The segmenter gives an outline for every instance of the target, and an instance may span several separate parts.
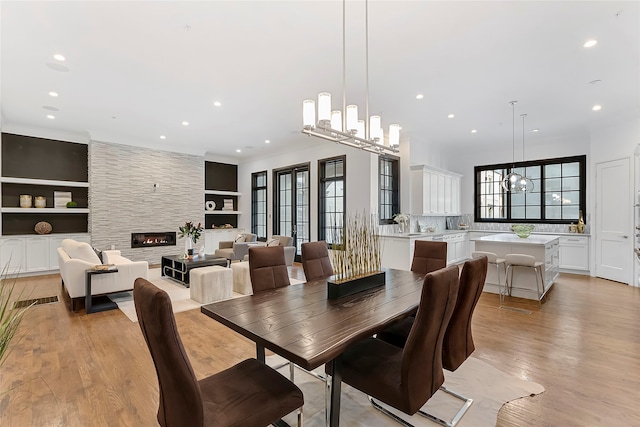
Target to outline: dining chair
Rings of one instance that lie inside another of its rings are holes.
[[[301,244],[301,260],[306,280],[309,281],[328,277],[334,274],[334,273],[328,251],[328,247],[326,241],[316,241]]]
[[[439,241],[431,241],[415,240],[414,253],[411,266],[411,271],[418,273],[424,274],[446,267],[447,259],[447,243]]]
[[[263,247],[253,247],[249,248],[249,269],[251,284],[254,294],[263,291],[291,285],[290,283],[285,256],[284,247],[280,246],[265,246]]]
[[[255,359],[247,359],[229,368],[200,380],[196,378],[178,332],[170,298],[167,293],[145,279],[139,278],[134,281],[134,303],[140,326],[155,366],[159,385],[159,404],[157,419],[161,427],[194,426],[265,426],[277,421],[287,414],[298,410],[298,426],[302,426],[302,407],[304,403],[303,393],[298,387],[274,370]]]
[[[459,281],[459,287],[455,307],[450,321],[447,327],[443,341],[442,350],[442,362],[444,369],[453,372],[472,354],[475,349],[471,326],[473,313],[484,288],[488,265],[488,257],[480,256],[464,263]],[[409,317],[377,334],[377,338],[399,347],[405,347],[415,319]],[[473,399],[465,397],[454,391],[442,386],[440,390],[463,401],[463,405],[450,422],[419,410],[419,414],[448,427],[454,427],[461,419],[472,404]]]
[[[452,315],[458,293],[458,267],[454,265],[426,274],[422,288],[420,303],[406,343],[402,348],[373,337],[367,338],[348,348],[341,356],[341,377],[343,382],[367,394],[374,407],[407,427],[412,425],[378,403],[376,399],[406,414],[413,415],[425,404],[444,382],[444,376],[442,362],[442,348],[445,332]],[[327,367],[327,374],[332,369]]]

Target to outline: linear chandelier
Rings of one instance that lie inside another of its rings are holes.
[[[368,34],[368,0],[365,3],[365,35],[366,45],[365,49],[366,67],[366,86],[365,117],[369,118],[368,122],[358,119],[358,105],[346,105],[346,50],[345,46],[346,20],[346,0],[343,0],[343,83],[342,110],[332,110],[331,101],[331,93],[323,92],[318,95],[317,112],[317,122],[316,118],[316,104],[314,100],[303,100],[303,127],[302,132],[308,135],[354,147],[378,154],[393,154],[399,152],[399,135],[400,127],[397,123],[389,125],[388,139],[385,140],[384,134],[381,124],[381,115],[369,115]]]

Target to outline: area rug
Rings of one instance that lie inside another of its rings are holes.
[[[506,402],[542,393],[546,389],[541,385],[533,382],[522,380],[502,372],[485,362],[470,356],[455,372],[445,371],[445,382],[444,386],[474,400],[470,408],[458,424],[457,427],[495,427],[499,410]],[[342,388],[340,417],[342,426],[395,426],[400,425],[372,407],[365,394],[343,383]],[[305,400],[304,411],[304,423],[306,427],[317,427],[324,426],[324,383],[300,369],[295,368],[295,382],[303,391]],[[445,419],[451,420],[461,406],[462,402],[439,390],[422,409],[427,412]],[[417,414],[411,417],[396,411],[400,416],[415,426],[433,427],[439,425]],[[267,357],[267,364],[274,366],[284,360],[276,355]],[[291,426],[296,424],[295,414],[290,414],[285,419]],[[281,374],[289,376],[288,366],[280,369]],[[316,372],[324,372],[322,367]]]
[[[161,272],[159,268],[149,269],[148,276],[148,280],[168,294],[172,302],[173,312],[176,313],[194,309],[199,309],[202,304],[190,298],[190,290],[176,281],[161,276]],[[133,300],[133,293],[130,291],[108,295],[110,299],[117,304],[119,309],[133,322],[138,321]],[[303,283],[301,281],[290,277],[291,284]],[[244,296],[245,295],[233,292],[233,298]]]

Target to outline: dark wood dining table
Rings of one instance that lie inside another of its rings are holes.
[[[256,343],[257,359],[265,361],[265,348],[307,370],[312,370],[331,361],[328,373],[332,376],[330,406],[330,426],[339,427],[341,382],[341,355],[348,346],[370,336],[396,321],[411,314],[416,308],[419,302],[424,275],[402,270],[384,269],[386,276],[384,286],[337,299],[327,299],[327,279],[317,280],[237,298],[208,304],[201,307],[201,312],[223,324]]]

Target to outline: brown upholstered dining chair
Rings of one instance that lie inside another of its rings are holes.
[[[483,290],[488,268],[488,259],[485,255],[465,262],[463,266],[460,278],[458,295],[454,311],[446,331],[443,342],[443,356],[442,360],[444,369],[454,371],[473,353],[475,347],[472,335],[471,323],[474,310]],[[384,341],[400,347],[404,347],[411,330],[414,319],[410,317],[377,334],[377,338]],[[441,387],[442,391],[452,395],[465,402],[458,412],[451,421],[446,421],[421,411],[420,414],[449,427],[455,426],[466,412],[474,400],[466,397],[444,387]]]
[[[405,346],[401,348],[376,338],[371,337],[357,343],[350,347],[342,354],[341,369],[342,381],[367,394],[375,408],[398,421],[398,417],[378,403],[375,399],[409,415],[415,414],[430,398],[444,382],[444,375],[442,367],[442,345],[446,329],[453,312],[458,292],[458,269],[456,265],[427,274],[425,277],[418,310]],[[404,421],[404,425],[412,425]]]
[[[316,241],[301,244],[301,260],[306,280],[309,281],[328,277],[334,274],[328,251],[328,247],[326,241]]]
[[[302,391],[283,376],[256,359],[248,359],[216,374],[197,380],[178,333],[170,299],[168,294],[143,278],[137,278],[134,284],[134,302],[141,329],[154,363],[158,379],[160,396],[157,420],[162,427],[189,426],[265,426],[298,409],[298,426],[302,425],[302,408],[304,401]]]
[[[414,253],[411,267],[411,271],[418,273],[424,274],[446,267],[447,259],[447,243],[439,241],[431,241],[415,240]]]
[[[249,248],[249,270],[251,282],[254,294],[261,291],[278,288],[290,285],[284,250],[283,246],[253,247]]]

